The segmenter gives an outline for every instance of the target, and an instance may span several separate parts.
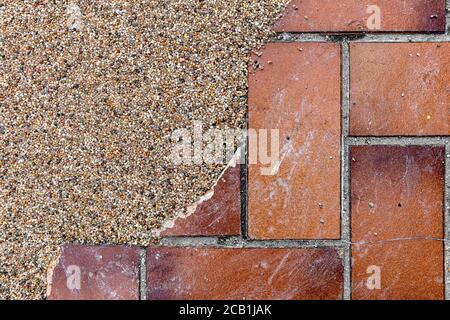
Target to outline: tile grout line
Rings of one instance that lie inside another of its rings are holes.
[[[341,73],[341,109],[342,118],[341,121],[341,129],[342,133],[341,142],[341,240],[343,244],[344,285],[343,300],[351,300],[351,247],[349,244],[351,240],[350,231],[351,220],[350,213],[350,186],[349,182],[350,178],[349,157],[349,147],[347,138],[349,133],[350,92],[350,49],[348,39],[345,37],[341,45],[341,64],[342,68]]]
[[[418,33],[401,34],[385,33],[339,33],[335,34],[315,33],[279,33],[270,40],[273,42],[336,42],[341,39],[346,38],[351,41],[358,42],[390,42],[394,43],[403,42],[450,42],[450,14],[448,14],[448,23],[449,25],[445,33],[434,34]]]
[[[342,240],[255,240],[243,239],[239,237],[174,237],[172,238],[165,238],[161,240],[160,245],[162,247],[192,247],[199,248],[203,247],[224,248],[299,248],[327,248],[331,247],[340,248],[344,245]]]
[[[240,165],[240,189],[241,211],[241,239],[248,239],[248,177],[248,153],[249,147],[248,134],[245,134],[245,142],[244,140],[245,147],[241,149],[241,160],[243,156],[245,158],[244,165]],[[249,123],[249,113],[248,102],[247,103],[247,112],[245,118],[245,125],[244,129],[246,133],[248,133]],[[247,74],[247,81],[248,83],[249,74]],[[248,101],[248,95],[246,100]]]
[[[450,300],[450,244],[449,242],[450,238],[450,139],[447,139],[445,147],[445,156],[444,160],[445,164],[444,191],[444,213],[445,239],[447,240],[444,245],[444,263],[445,291],[445,299]]]
[[[446,0],[446,20],[445,33],[446,35],[450,35],[450,0]]]
[[[139,290],[139,294],[140,300],[147,300],[147,252],[146,248],[141,248],[140,253],[140,269]]]
[[[347,140],[349,145],[361,146],[374,145],[398,145],[402,146],[417,145],[429,145],[433,146],[440,145],[445,145],[448,138],[447,136],[438,136],[434,137],[430,136],[428,137],[400,136],[382,137],[378,137],[373,136],[369,137],[348,137]]]
[[[445,300],[450,300],[450,236],[450,138],[447,138],[445,149],[445,173],[444,188],[444,213],[445,239],[447,240],[444,244],[444,290]],[[446,0],[446,27],[445,34],[450,36],[450,0]]]
[[[444,181],[444,224],[445,230],[444,230],[446,242],[444,244],[444,290],[445,300],[450,300],[450,242],[449,244],[450,236],[450,138],[447,137],[445,145],[444,166],[445,164]],[[450,0],[446,0],[445,7],[446,5],[446,19],[445,34],[450,37]]]

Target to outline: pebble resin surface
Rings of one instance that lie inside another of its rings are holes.
[[[114,244],[145,245],[153,241],[152,232],[170,217],[192,203],[212,186],[224,166],[173,166],[167,158],[171,151],[171,132],[178,128],[191,127],[194,120],[203,121],[204,127],[238,128],[243,125],[246,111],[248,53],[250,48],[258,47],[271,33],[270,28],[288,0],[218,0],[58,1],[0,0],[0,299],[39,299],[45,297],[47,266],[57,257],[59,246],[64,243]]]

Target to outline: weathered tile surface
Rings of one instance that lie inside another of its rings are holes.
[[[148,248],[148,298],[152,300],[165,299],[183,299],[194,300],[211,299],[215,300],[232,299],[340,299],[342,292],[342,263],[336,249],[237,249],[191,248]]]
[[[249,234],[252,239],[340,239],[340,49],[339,45],[331,43],[270,43],[261,52],[254,55],[249,77],[249,128],[257,130],[264,129],[279,129],[279,160],[272,164],[266,165],[259,160],[257,164],[249,164],[249,213]],[[260,170],[270,168],[274,175],[267,175]]]
[[[443,239],[443,209],[444,149],[439,147],[417,146],[408,147],[392,146],[364,146],[352,148],[351,183],[352,242],[357,243],[352,249],[352,282],[354,299],[443,299],[443,258],[443,242],[438,239]],[[367,282],[372,275],[374,267],[379,269],[381,277],[381,287],[369,289]]]
[[[350,135],[381,136],[406,135],[415,136],[440,135],[450,135],[450,43],[352,43],[351,48],[351,94]]]
[[[404,31],[441,32],[445,31],[445,0],[382,0],[372,1],[350,0],[292,0],[283,15],[274,25],[275,32],[345,32],[349,31],[356,32],[399,32]],[[379,14],[379,25],[374,18],[374,14]]]
[[[197,205],[194,212],[185,218],[180,218],[174,221],[173,227],[168,229],[161,233],[162,237],[173,236],[211,236],[240,235],[240,166],[241,165],[237,164],[234,166],[229,166],[217,183],[213,190],[214,192],[210,198]]]
[[[355,261],[352,272],[353,276],[353,299],[358,300],[409,300],[413,299],[440,300],[444,298],[443,252],[443,245],[440,241],[426,240],[411,240],[407,241],[395,241],[379,244],[354,246],[352,252]],[[367,282],[373,280],[374,273],[373,266],[380,267],[380,289],[369,290]]]
[[[63,246],[59,260],[53,270],[49,274],[51,281],[48,288],[48,299],[53,300],[135,300],[139,299],[139,249],[127,247],[83,246]]]

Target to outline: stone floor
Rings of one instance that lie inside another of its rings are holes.
[[[149,248],[114,246],[64,246],[59,257],[49,269],[48,299],[428,299],[444,300],[450,297],[450,272],[448,243],[450,232],[450,46],[449,17],[444,0],[378,0],[377,5],[355,0],[333,1],[293,0],[274,28],[278,33],[272,41],[252,54],[249,68],[248,129],[279,129],[280,157],[273,175],[262,174],[263,164],[250,164],[247,153],[245,165],[231,164],[224,172],[208,197],[194,205],[187,216],[174,220],[162,230],[160,243]]]

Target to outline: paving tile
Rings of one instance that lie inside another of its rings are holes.
[[[330,43],[271,43],[254,55],[249,77],[249,128],[262,136],[260,129],[279,129],[279,159],[266,165],[260,156],[256,164],[249,164],[248,200],[249,236],[255,239],[340,239],[340,233],[340,48],[338,44]]]
[[[47,294],[49,300],[135,300],[139,299],[139,249],[130,247],[94,246],[79,246],[75,245],[62,247],[60,257],[52,272],[49,272],[50,280]]]
[[[172,227],[161,233],[162,237],[177,236],[231,236],[240,234],[240,174],[240,164],[233,166],[229,166],[217,183],[213,190],[214,192],[208,200],[203,201],[196,206],[193,213],[185,218],[180,218],[175,221]]]
[[[342,295],[342,276],[343,268],[341,260],[335,249],[248,249],[198,248],[148,248],[148,268],[147,272],[148,280],[148,296],[149,300],[170,299],[195,300],[212,299],[210,300],[273,299],[340,299]]]
[[[352,242],[356,243],[352,251],[352,283],[354,299],[442,299],[444,290],[443,274],[444,244],[439,239],[443,239],[444,147],[414,146],[405,147],[397,146],[359,146],[351,148],[351,188]],[[378,274],[381,280],[376,287],[372,278]]]
[[[350,48],[351,58],[351,93],[350,134],[354,136],[392,136],[396,135],[417,136],[450,135],[450,43],[353,43]]]
[[[375,1],[345,0],[336,1],[332,0],[292,0],[281,17],[275,24],[273,29],[278,32],[394,32],[414,31],[421,32],[445,32],[445,0],[379,0]]]

